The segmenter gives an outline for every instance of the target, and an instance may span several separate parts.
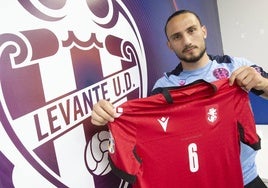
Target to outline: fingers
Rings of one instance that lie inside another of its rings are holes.
[[[109,122],[113,122],[116,115],[113,105],[109,102],[105,100],[101,100],[93,106],[93,108],[91,116],[91,123],[95,125],[100,126],[107,124]]]
[[[231,74],[230,78],[229,79],[229,84],[232,85],[233,85],[235,81],[241,72],[244,72],[242,71],[246,68],[245,67],[241,67],[239,68]]]
[[[233,72],[229,79],[229,84],[232,85],[233,85],[235,81],[239,86],[243,87],[246,91],[250,91],[253,88],[257,87],[260,81],[260,77],[261,77],[259,73],[253,68],[251,67],[243,66],[237,69],[237,70]]]

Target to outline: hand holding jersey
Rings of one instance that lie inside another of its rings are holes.
[[[257,90],[261,90],[265,92],[262,95],[263,97],[268,98],[268,79],[264,77],[258,72],[253,68],[249,66],[242,66],[236,70],[232,73],[229,79],[230,85],[232,85],[235,83],[249,91],[253,88]],[[91,123],[97,126],[101,126],[105,125],[109,122],[113,122],[114,118],[118,117],[118,116],[112,104],[108,101],[104,100],[101,100],[93,106],[93,108],[91,116]]]
[[[251,147],[256,150],[260,149],[260,141],[257,134],[253,115],[249,103],[249,99],[247,93],[237,86],[230,87],[227,79],[223,79],[212,83],[202,82],[191,84],[183,87],[161,88],[161,93],[146,98],[130,100],[117,107],[123,110],[121,116],[114,121],[108,124],[111,136],[109,149],[112,169],[119,177],[133,184],[133,188],[161,188],[165,187],[174,188],[178,187],[185,188],[210,188],[214,187],[221,188],[232,187],[239,188],[243,188],[243,181],[239,156],[240,151],[239,140],[247,144]]]
[[[254,88],[254,89],[258,90],[263,91],[262,97],[263,96],[264,98],[268,98],[268,79],[263,76],[252,67],[247,66],[243,66],[239,68],[232,73],[229,79],[230,85],[233,85],[236,81],[236,83],[247,91],[249,91]]]
[[[92,124],[96,125],[97,126],[101,126],[105,125],[109,122],[113,122],[115,117],[117,117],[116,112],[112,104],[108,101],[104,100],[100,100],[98,103],[94,104],[91,116],[91,120]]]
[[[167,39],[167,44],[170,50],[174,52],[180,60],[180,62],[176,68],[170,72],[165,73],[155,84],[154,89],[160,87],[168,87],[186,85],[202,78],[208,82],[212,82],[230,77],[229,84],[232,85],[236,83],[248,91],[251,90],[256,94],[268,98],[268,75],[262,68],[257,66],[245,59],[226,56],[218,56],[210,57],[207,53],[205,40],[207,36],[207,31],[205,26],[201,24],[200,18],[193,12],[186,10],[179,10],[170,16],[167,20],[165,27],[165,32]],[[256,151],[248,149],[248,146],[241,143],[241,162],[245,188],[249,184],[259,188],[266,186],[262,183],[255,184],[254,181],[258,176],[255,161]],[[104,125],[108,122],[113,122],[116,115],[114,108],[108,101],[101,100],[100,102],[94,105],[91,122],[96,125]],[[226,138],[232,137],[231,133],[230,135],[226,135]]]

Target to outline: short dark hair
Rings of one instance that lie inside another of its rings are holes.
[[[193,14],[198,20],[200,24],[201,25],[202,25],[201,20],[198,15],[194,12],[189,10],[179,10],[173,13],[173,14],[169,16],[166,22],[164,30],[166,37],[168,38],[166,31],[167,27],[167,25],[172,18],[179,15],[187,13]]]

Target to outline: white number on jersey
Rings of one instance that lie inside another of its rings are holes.
[[[197,172],[199,168],[198,156],[197,151],[197,145],[195,143],[191,143],[188,147],[189,163],[190,171],[193,172]]]

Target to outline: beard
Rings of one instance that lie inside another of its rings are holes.
[[[181,55],[177,53],[176,54],[178,58],[182,61],[186,62],[187,63],[193,63],[197,62],[202,58],[206,51],[206,47],[205,47],[201,49],[199,53],[200,54],[194,55],[192,55],[189,57],[182,55]],[[185,51],[187,49],[186,47]]]

